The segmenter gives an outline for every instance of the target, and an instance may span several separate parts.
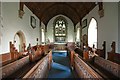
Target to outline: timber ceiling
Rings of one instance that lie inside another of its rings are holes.
[[[47,24],[51,18],[52,18],[57,15],[61,14],[66,16],[71,19],[75,26],[78,22],[80,22],[81,19],[87,14],[96,6],[95,2],[25,2],[24,4],[40,19],[46,26]]]

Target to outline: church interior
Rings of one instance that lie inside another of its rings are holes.
[[[91,79],[106,80],[120,79],[120,26],[119,22],[120,18],[120,2],[22,2],[21,0],[17,0],[17,2],[4,2],[0,1],[0,79],[4,80],[9,79],[15,80],[16,79],[62,79]]]

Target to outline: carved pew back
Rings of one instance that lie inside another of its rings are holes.
[[[25,46],[26,47],[24,43],[23,44],[23,51],[22,52],[18,52],[18,51],[14,45],[14,43],[13,45],[11,41],[9,44],[10,44],[10,48],[11,60],[16,60],[24,56],[25,55],[27,55],[27,51],[25,50]]]
[[[116,63],[120,64],[120,54],[115,52],[116,48],[115,45],[116,47],[116,43],[114,42],[112,42],[111,47],[113,49],[109,52],[108,53],[108,60],[112,61]]]
[[[11,60],[11,58],[10,53],[4,53],[6,54],[2,54],[0,55],[2,59],[2,63],[3,62],[10,60]]]
[[[101,79],[100,80],[103,78],[98,74],[90,67],[79,57],[77,57],[79,56],[75,54],[74,57],[74,65],[75,71],[79,74],[77,75],[81,78],[88,79],[88,78],[91,79],[99,79],[97,80]]]
[[[23,58],[15,61],[0,68],[0,71],[2,71],[2,78],[6,78],[8,76],[12,74],[26,64],[29,63],[29,56],[27,56]]]
[[[120,73],[120,65],[117,64],[108,60],[104,59],[101,57],[95,57],[95,62],[94,60],[95,64],[96,64],[101,67],[107,71],[120,78],[120,75],[119,77]]]
[[[45,78],[46,77],[51,65],[52,59],[51,54],[52,56],[52,51],[50,51],[47,55],[34,66],[23,78]]]
[[[119,53],[115,53],[114,60],[114,62],[118,63],[119,65],[120,63],[120,54]]]
[[[67,49],[70,51],[75,50],[76,46],[75,47],[75,42],[68,42],[67,45]]]
[[[31,50],[32,53],[29,54],[30,58],[30,61],[34,62],[34,61],[38,60],[44,56],[45,54],[49,52],[49,45],[39,45],[32,47]]]
[[[83,57],[83,53],[82,49],[78,48],[77,47],[74,51],[82,57]]]
[[[1,54],[0,56],[2,56],[2,63],[1,61],[2,66],[3,66],[12,62],[23,57],[23,56],[27,55],[27,52],[18,52],[14,45],[14,43],[13,45],[11,41],[9,44],[10,44],[10,52],[8,53]]]
[[[41,46],[37,46],[39,45],[35,46],[34,46],[30,48],[29,59],[32,63],[33,62],[39,60],[43,55],[43,51],[41,50]]]
[[[108,60],[113,61],[114,61],[115,51],[115,44],[116,46],[115,42],[112,42],[111,46],[112,50],[109,52],[108,53]]]
[[[47,54],[50,50],[49,49],[49,45],[45,45],[44,48],[44,53]]]
[[[99,56],[104,58],[105,60],[106,48],[106,41],[104,41],[102,45],[103,49],[98,49],[96,50],[96,54],[100,55]]]

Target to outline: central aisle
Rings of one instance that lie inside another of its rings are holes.
[[[53,52],[52,56],[53,58],[52,66],[49,73],[48,78],[48,79],[51,78],[74,78],[73,74],[70,68],[70,63],[69,59],[67,55],[67,52]]]

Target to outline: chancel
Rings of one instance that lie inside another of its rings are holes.
[[[91,2],[62,2],[64,1],[58,2],[36,2],[33,0],[30,2],[26,2],[21,0],[17,0],[17,2],[8,2],[0,1],[0,75],[0,79],[4,80],[9,79],[13,79],[11,80],[18,79],[57,79],[90,79],[107,80],[105,79],[111,80],[115,79],[119,80],[120,78],[120,22],[119,24],[120,16],[120,2],[95,2],[97,1]]]

